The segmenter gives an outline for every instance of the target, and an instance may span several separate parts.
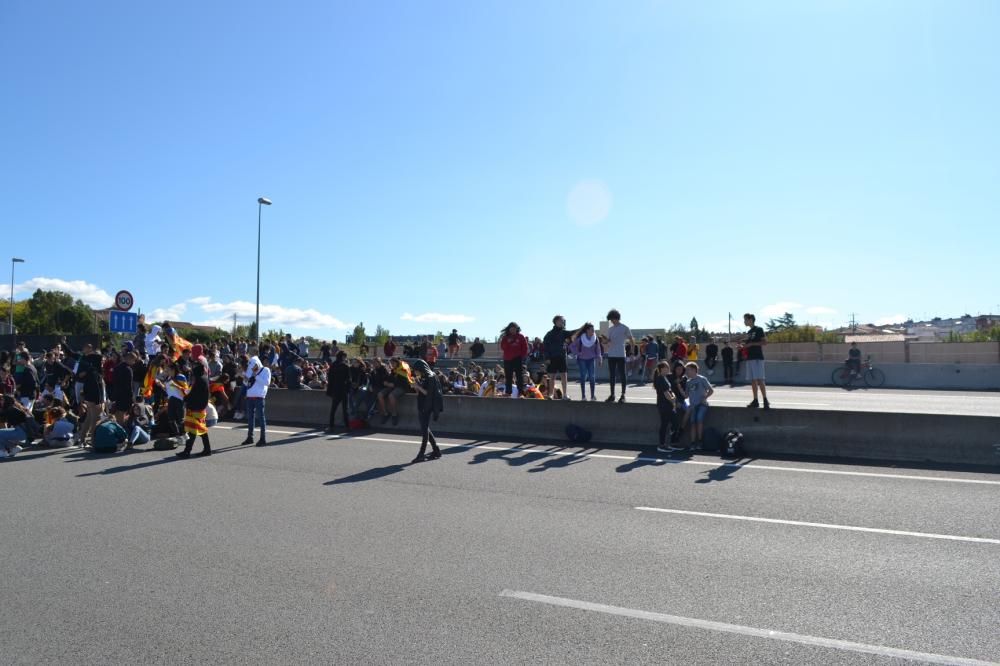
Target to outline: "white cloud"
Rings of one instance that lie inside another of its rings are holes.
[[[36,277],[19,284],[15,284],[14,291],[15,297],[19,294],[25,294],[29,295],[38,289],[49,291],[59,291],[69,294],[75,299],[81,300],[90,307],[97,309],[107,308],[113,306],[113,296],[95,285],[81,280],[75,280],[69,281],[56,278]]]
[[[830,307],[822,306],[812,306],[806,308],[805,311],[806,313],[816,315],[830,314],[834,314],[838,311]]]
[[[802,308],[803,304],[787,301],[789,302],[780,302],[768,305],[761,308],[757,318],[766,317],[775,317],[780,316],[787,312],[793,312]]]
[[[894,315],[884,316],[875,320],[873,323],[877,326],[886,326],[894,324],[899,324],[904,322],[908,319],[906,315],[900,314],[896,314]]]
[[[405,312],[400,318],[401,320],[422,323],[448,323],[452,324],[467,323],[475,321],[475,317],[459,314],[445,314],[432,312],[415,315]]]
[[[211,298],[207,296],[201,296],[193,298],[187,300],[186,303],[192,304],[203,305],[207,304],[211,302]]]
[[[353,328],[353,324],[344,322],[331,315],[312,309],[301,309],[261,303],[260,308],[261,331],[271,328],[293,329],[335,329],[348,330]],[[248,301],[234,301],[227,303],[218,303],[209,301],[198,305],[203,312],[221,315],[227,319],[218,318],[214,321],[228,321],[231,326],[233,312],[239,317],[252,317],[255,313],[255,304]]]
[[[726,333],[729,329],[729,320],[717,320],[719,321],[708,322],[700,325],[702,330],[714,333]],[[741,331],[744,329],[742,319],[735,319],[731,322],[735,331]]]
[[[180,320],[186,311],[187,307],[186,303],[179,303],[163,308],[157,308],[150,311],[147,316],[148,321]]]

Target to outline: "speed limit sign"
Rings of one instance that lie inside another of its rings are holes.
[[[130,311],[134,304],[134,299],[131,293],[126,290],[120,290],[115,297],[115,308],[122,311]]]

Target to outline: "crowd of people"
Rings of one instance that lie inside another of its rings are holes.
[[[398,423],[400,400],[407,393],[417,393],[423,444],[418,460],[432,459],[439,454],[429,423],[443,410],[443,396],[548,400],[569,400],[568,363],[576,361],[581,400],[596,401],[597,369],[608,364],[610,393],[605,402],[625,403],[628,382],[653,383],[661,418],[660,450],[672,450],[684,429],[689,429],[691,446],[698,446],[713,387],[700,370],[701,351],[698,342],[677,337],[668,344],[659,336],[634,337],[616,309],[607,313],[609,327],[601,334],[590,321],[570,330],[563,316],[554,317],[552,330],[530,342],[515,321],[502,328],[499,340],[500,363],[484,362],[485,345],[478,337],[471,343],[469,359],[447,369],[436,367],[440,358],[458,358],[465,342],[455,329],[436,344],[430,337],[400,346],[390,337],[381,349],[385,358],[373,357],[364,344],[353,359],[334,342],[321,344],[319,360],[308,358],[308,345],[291,337],[254,344],[244,338],[211,345],[192,344],[180,337],[168,322],[147,327],[143,321],[135,337],[118,348],[70,348],[65,339],[37,358],[21,344],[13,353],[0,351],[0,389],[4,398],[0,414],[0,457],[11,457],[33,442],[55,447],[95,447],[95,439],[107,429],[125,449],[163,438],[183,438],[184,449],[176,454],[187,458],[199,437],[203,445],[199,455],[212,455],[208,429],[221,419],[247,420],[247,437],[242,443],[266,447],[266,399],[269,389],[322,390],[331,398],[328,428],[335,431],[338,412],[345,429],[363,428],[375,420]],[[726,383],[732,380],[743,362],[755,397],[748,407],[768,407],[762,355],[766,337],[752,314],[746,314],[747,336],[737,348],[709,342],[703,362],[711,372],[721,357]]]

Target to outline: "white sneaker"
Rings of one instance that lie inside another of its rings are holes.
[[[596,396],[592,396],[589,400],[593,402],[598,400],[597,399]]]
[[[9,457],[13,457],[17,454],[21,452],[23,449],[21,446],[17,445],[16,445],[13,449],[8,452]]]
[[[232,417],[236,420],[240,420],[244,419],[244,415],[245,416],[243,412],[235,412]]]

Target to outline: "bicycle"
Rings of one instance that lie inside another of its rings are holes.
[[[831,377],[833,385],[845,388],[849,388],[856,382],[863,381],[866,386],[872,388],[877,388],[882,386],[885,382],[885,374],[880,370],[873,367],[870,356],[861,365],[860,369],[856,372],[847,365],[837,367],[833,372]]]

